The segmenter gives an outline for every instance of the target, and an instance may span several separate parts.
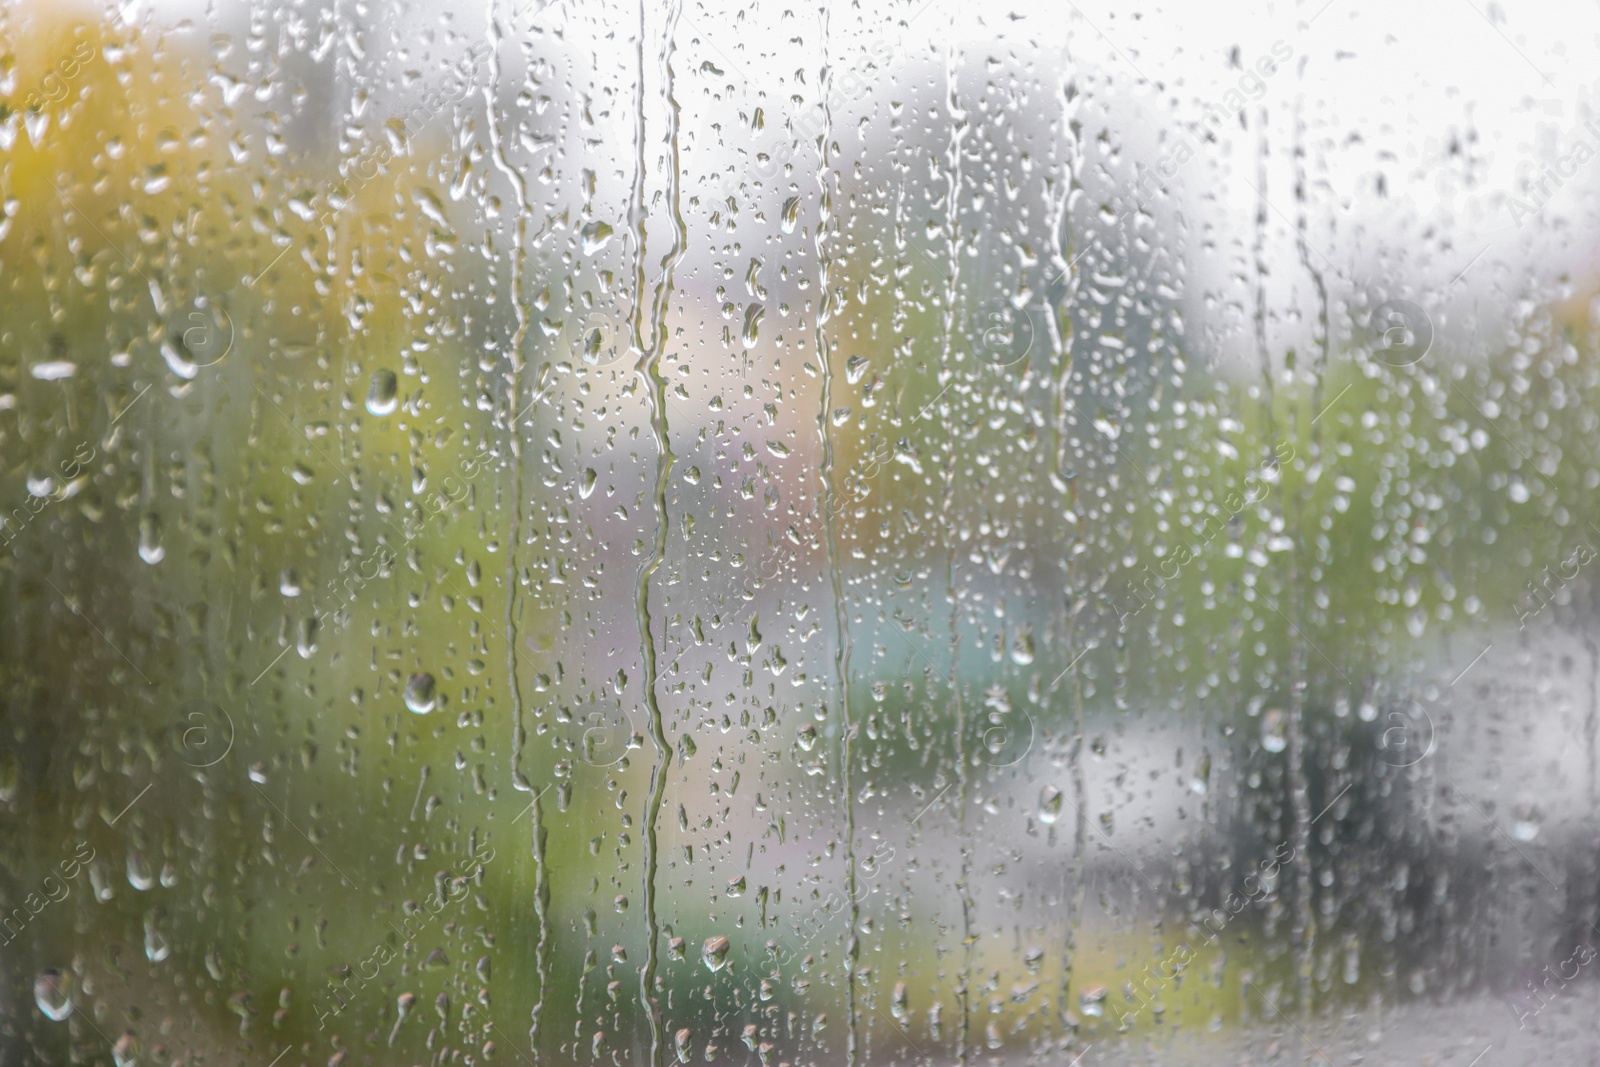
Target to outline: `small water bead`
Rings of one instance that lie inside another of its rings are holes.
[[[1263,749],[1271,753],[1282,753],[1287,747],[1287,718],[1284,712],[1278,709],[1269,709],[1263,714],[1261,729],[1261,742]]]
[[[1532,842],[1539,834],[1543,815],[1535,805],[1525,803],[1517,805],[1514,809],[1510,829],[1511,837],[1520,843]]]
[[[72,997],[73,981],[70,975],[64,975],[54,968],[46,968],[41,972],[34,985],[35,1002],[41,1012],[52,1021],[62,1022],[71,1015],[74,1007]]]
[[[609,223],[599,220],[595,220],[584,226],[581,231],[582,245],[583,254],[587,256],[595,254],[605,247],[614,232],[614,228]]]
[[[380,369],[373,373],[366,403],[367,410],[373,415],[381,417],[391,415],[397,408],[398,381],[396,375],[392,370]]]
[[[172,947],[171,941],[165,930],[166,914],[164,910],[157,908],[152,910],[145,916],[144,927],[144,946],[147,959],[153,963],[160,963],[170,956]]]
[[[162,544],[162,524],[158,516],[153,512],[148,512],[140,519],[139,530],[138,553],[143,561],[151,565],[159,564],[165,557],[165,550]]]
[[[388,1038],[388,1044],[392,1047],[397,1039],[401,1027],[413,1011],[417,1002],[417,994],[410,992],[403,992],[397,996],[396,1002],[397,1006],[396,1020]]]
[[[726,937],[719,935],[706,939],[703,946],[702,959],[707,968],[714,972],[722,970],[726,966],[731,946],[730,940]]]
[[[1052,825],[1058,821],[1063,807],[1064,797],[1060,789],[1052,785],[1046,785],[1041,792],[1038,819],[1043,825]]]
[[[436,683],[433,676],[425,671],[410,675],[404,694],[404,700],[408,709],[419,715],[431,712],[436,704]]]
[[[145,891],[155,887],[155,877],[146,858],[138,850],[131,850],[127,857],[127,875],[130,885],[137,890]]]

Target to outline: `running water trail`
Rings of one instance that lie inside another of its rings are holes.
[[[835,493],[833,486],[834,452],[830,424],[834,378],[826,331],[832,308],[828,234],[833,221],[831,134],[832,115],[829,101],[832,85],[832,68],[828,62],[829,14],[826,4],[821,10],[822,74],[819,87],[823,111],[823,131],[819,177],[819,218],[814,242],[819,265],[819,288],[815,328],[815,347],[822,377],[818,425],[822,449],[820,476],[830,592],[834,602],[837,637],[835,664],[842,720],[840,787],[843,795],[846,824],[844,847],[845,881],[849,921],[846,938],[844,971],[847,1009],[846,1067],[855,1067],[858,1055],[858,1008],[855,989],[855,974],[859,959],[859,904],[854,843],[855,827],[852,770],[854,726],[850,700],[850,634],[837,542]]]
[[[955,585],[955,557],[958,542],[951,513],[954,506],[956,454],[955,420],[946,417],[944,489],[940,515],[947,542],[946,567],[946,595],[950,603],[950,685],[956,721],[955,735],[958,820],[961,860],[956,889],[961,899],[963,952],[956,990],[961,1014],[956,1052],[960,1063],[968,1064],[970,1056],[971,997],[970,986],[975,945],[970,877],[973,851],[966,835],[966,812],[969,801],[968,754],[966,747],[966,716],[961,696],[959,670],[960,639],[959,626],[960,604]],[[947,113],[951,123],[948,153],[948,186],[945,199],[948,270],[943,314],[941,368],[953,378],[957,373],[953,361],[956,303],[959,298],[960,255],[959,212],[962,177],[962,143],[966,130],[966,114],[958,105],[957,60],[953,34],[946,55]]]
[[[505,36],[495,16],[493,0],[489,0],[490,78],[485,91],[493,163],[517,191],[517,213],[510,285],[516,328],[508,350],[507,395],[510,492],[505,575],[506,603],[504,630],[506,645],[506,671],[512,723],[511,774],[514,790],[531,793],[531,849],[535,865],[534,905],[538,928],[534,960],[540,993],[530,1012],[530,1045],[536,1066],[540,1060],[539,1041],[543,1009],[549,989],[549,950],[551,927],[548,910],[550,891],[545,852],[547,833],[543,822],[539,791],[534,790],[521,765],[525,735],[522,702],[517,674],[517,551],[521,536],[521,444],[516,424],[523,410],[521,401],[522,353],[529,331],[530,314],[522,289],[527,266],[527,221],[532,210],[525,178],[510,161],[495,112],[504,74],[499,51]]]
[[[1296,605],[1296,640],[1291,661],[1291,700],[1287,729],[1292,811],[1294,815],[1294,846],[1302,860],[1295,868],[1296,887],[1295,940],[1298,947],[1298,988],[1302,1017],[1310,1018],[1317,931],[1312,899],[1311,812],[1304,718],[1304,695],[1310,658],[1305,649],[1310,599],[1302,585],[1312,573],[1304,537],[1296,534],[1290,561],[1290,579]],[[1291,154],[1295,169],[1296,228],[1300,260],[1313,282],[1318,301],[1319,354],[1313,375],[1311,411],[1320,411],[1330,357],[1329,298],[1324,275],[1313,262],[1307,237],[1308,215],[1302,87],[1295,97]],[[1282,488],[1288,471],[1280,470],[1278,476],[1284,510],[1295,509],[1288,528],[1295,531],[1305,531],[1308,489],[1303,486],[1292,499]],[[1308,463],[1320,464],[1320,428],[1311,425]],[[1297,82],[1303,85],[1305,65],[1298,64]]]
[[[1093,597],[1092,582],[1077,580],[1074,571],[1074,544],[1086,540],[1083,513],[1068,469],[1068,412],[1082,414],[1070,397],[1073,368],[1071,320],[1062,321],[1061,307],[1072,308],[1078,289],[1076,270],[1079,256],[1071,227],[1070,209],[1080,151],[1075,122],[1082,96],[1075,89],[1070,58],[1064,53],[1057,90],[1063,103],[1058,140],[1062,147],[1061,169],[1053,202],[1051,275],[1054,280],[1045,290],[1047,333],[1055,366],[1055,464],[1051,482],[1062,495],[1064,505],[1079,517],[1063,547],[1062,579],[1082,597]],[[1082,750],[1085,731],[1082,677],[1075,665],[1079,656],[1076,623],[1083,611],[1074,616],[1072,603],[1063,597],[1060,629],[1066,634],[1067,672],[1071,674],[1071,690],[1076,714],[1067,751],[1075,812],[1071,873],[1063,872],[1064,929],[1057,999],[1057,1019],[1065,1035],[1075,1014],[1070,995],[1074,976],[1077,939],[1087,897],[1086,858],[1088,797]],[[1065,1036],[1059,1049],[1068,1050]]]
[[[652,766],[643,830],[644,871],[643,904],[647,938],[640,973],[640,1002],[650,1029],[650,1062],[653,1067],[665,1067],[660,1008],[654,996],[657,974],[660,930],[657,912],[658,823],[663,802],[669,759],[662,714],[656,692],[659,668],[649,605],[650,581],[665,559],[669,532],[667,490],[675,457],[670,450],[666,382],[659,368],[668,333],[667,320],[675,267],[683,255],[687,236],[681,208],[679,141],[678,134],[679,106],[673,92],[672,60],[674,35],[683,5],[677,0],[668,12],[659,59],[667,121],[666,143],[671,154],[668,197],[673,223],[673,245],[662,260],[662,273],[652,300],[648,341],[644,330],[645,248],[645,174],[648,166],[645,117],[646,63],[645,43],[648,0],[641,0],[638,45],[639,81],[636,96],[636,172],[629,219],[636,251],[636,284],[633,313],[633,336],[639,356],[635,369],[650,395],[652,432],[659,456],[653,497],[657,529],[651,557],[640,565],[634,611],[640,635],[648,729],[656,757]]]

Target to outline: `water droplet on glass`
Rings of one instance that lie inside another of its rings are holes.
[[[42,110],[30,110],[24,113],[24,126],[31,142],[37,147],[41,141],[49,125],[50,112]]]
[[[320,621],[316,615],[303,617],[297,625],[296,650],[302,659],[310,659],[317,649],[317,635],[320,628]]]
[[[141,852],[132,849],[127,856],[127,874],[130,884],[137,890],[143,891],[151,889],[155,884],[155,878],[146,859]]]
[[[581,230],[583,255],[592,255],[602,249],[608,242],[614,231],[612,226],[605,222],[597,220],[589,223]]]
[[[397,409],[398,382],[397,375],[391,370],[381,369],[373,372],[366,402],[367,411],[376,416],[387,416]]]
[[[388,1038],[388,1045],[393,1046],[397,1038],[402,1025],[412,1013],[418,998],[416,994],[411,992],[404,992],[397,996],[397,1010],[395,1023]]]
[[[163,928],[165,915],[160,909],[155,909],[146,917],[144,942],[146,958],[153,963],[164,961],[171,954],[171,941]]]
[[[713,972],[719,971],[726,966],[731,944],[727,937],[719,935],[706,939],[703,946],[702,959],[706,966]]]
[[[897,1021],[905,1022],[909,1013],[908,1009],[909,1003],[908,988],[906,983],[902,981],[897,983],[893,990],[891,998],[891,1011]]]
[[[1516,841],[1525,843],[1533,841],[1539,834],[1542,815],[1538,808],[1530,804],[1518,804],[1514,810],[1510,830],[1511,835]]]
[[[35,1002],[43,1014],[53,1021],[63,1021],[73,1012],[72,992],[73,985],[71,976],[62,974],[54,968],[47,968],[41,972],[34,985]]]
[[[1272,753],[1281,753],[1287,748],[1287,719],[1283,711],[1276,709],[1270,709],[1263,713],[1261,731],[1261,744],[1266,751]]]
[[[125,1031],[118,1039],[112,1049],[115,1067],[136,1067],[139,1061],[140,1049],[139,1043],[132,1033]]]
[[[146,512],[140,520],[138,552],[141,559],[148,564],[153,565],[160,563],[165,558],[165,551],[161,542],[162,530],[160,519],[154,512]]]
[[[747,350],[753,349],[757,344],[760,323],[764,315],[764,306],[760,304],[750,304],[746,310],[742,335],[742,346]]]
[[[76,374],[77,368],[76,364],[70,361],[62,360],[51,360],[34,364],[31,368],[31,374],[36,380],[47,381],[55,381],[70,378]]]
[[[425,672],[419,672],[411,675],[405,690],[404,698],[407,708],[417,714],[426,714],[434,710],[436,699],[436,684],[433,676]]]
[[[1046,785],[1041,793],[1038,817],[1041,824],[1050,825],[1057,822],[1063,807],[1064,797],[1060,789],[1052,785]]]

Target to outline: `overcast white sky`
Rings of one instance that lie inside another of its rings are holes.
[[[909,54],[937,52],[957,40],[968,64],[1013,51],[1038,63],[1059,55],[1097,71],[1088,84],[1111,85],[1119,108],[1140,119],[1127,129],[1128,155],[1152,165],[1171,149],[1156,143],[1165,121],[1180,130],[1238,85],[1242,73],[1227,62],[1234,49],[1248,66],[1282,40],[1295,50],[1289,69],[1270,77],[1260,103],[1270,111],[1268,302],[1285,322],[1311,313],[1310,290],[1295,242],[1291,134],[1296,107],[1306,127],[1310,243],[1334,290],[1380,285],[1380,297],[1405,296],[1440,314],[1440,329],[1505,330],[1521,296],[1541,303],[1555,296],[1554,279],[1569,273],[1581,295],[1595,278],[1600,156],[1575,170],[1537,214],[1518,227],[1509,198],[1533,202],[1525,186],[1581,138],[1600,151],[1600,136],[1580,124],[1597,109],[1593,58],[1600,46],[1600,5],[1541,0],[1508,8],[1475,0],[1431,0],[1378,4],[1365,0],[1311,0],[1302,4],[1226,2],[1152,5],[1096,0],[1039,3],[1014,0],[870,0],[860,5],[836,5],[830,18],[836,54],[868,39],[857,27],[882,26]],[[817,7],[783,5],[784,19],[772,8],[686,0],[679,32],[704,37],[707,52],[731,58],[745,77],[767,81],[775,100],[791,95],[795,70],[815,62]],[[1169,184],[1178,209],[1193,223],[1211,225],[1241,249],[1250,245],[1257,210],[1255,136],[1237,125]],[[608,34],[622,68],[633,62],[638,19],[630,4],[559,0],[526,16],[544,26],[583,22]],[[188,18],[237,24],[240,8],[175,0],[147,0],[130,11],[130,21],[161,24]],[[1190,314],[1205,315],[1197,295],[1239,265],[1207,259],[1190,247]],[[474,3],[449,14],[459,32],[482,32],[488,8]],[[442,10],[429,1],[408,8],[418,25],[436,25]],[[527,0],[500,0],[493,10],[507,15]]]

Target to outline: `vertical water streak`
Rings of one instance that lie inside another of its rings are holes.
[[[1311,901],[1310,806],[1306,778],[1303,721],[1308,656],[1302,631],[1306,621],[1300,586],[1303,549],[1297,537],[1275,610],[1289,623],[1286,710],[1286,755],[1290,807],[1292,816],[1291,843],[1297,856],[1291,926],[1291,941],[1295,956],[1297,1009],[1304,1015],[1310,1008],[1312,949],[1315,935]],[[1254,252],[1256,283],[1255,340],[1263,383],[1262,412],[1264,441],[1275,453],[1279,441],[1275,404],[1275,371],[1266,336],[1266,276],[1265,248],[1269,205],[1266,178],[1269,153],[1267,108],[1259,108],[1257,135],[1257,208]],[[1276,484],[1277,507],[1287,525],[1290,509],[1281,469]],[[1303,231],[1297,228],[1296,237],[1303,245]],[[1303,198],[1303,190],[1296,189],[1297,198]]]
[[[645,335],[645,299],[646,281],[644,216],[646,208],[645,180],[648,164],[646,153],[646,21],[647,9],[645,0],[640,0],[639,23],[636,51],[638,77],[634,103],[635,170],[628,211],[629,234],[634,247],[634,288],[630,324],[634,351],[641,354],[641,360],[650,347]]]
[[[1257,180],[1256,185],[1257,199],[1252,253],[1255,282],[1255,293],[1253,322],[1255,346],[1263,380],[1263,408],[1267,426],[1271,427],[1274,386],[1266,332],[1266,280],[1268,275],[1265,247],[1267,232],[1269,206],[1267,198],[1267,163],[1269,152],[1267,133],[1267,110],[1264,106],[1259,109],[1256,160]]]
[[[1045,288],[1045,316],[1052,357],[1056,366],[1056,381],[1054,430],[1055,442],[1055,465],[1052,482],[1065,494],[1067,462],[1066,451],[1068,441],[1067,414],[1076,406],[1069,398],[1069,383],[1074,368],[1071,356],[1072,326],[1069,310],[1066,322],[1062,322],[1062,309],[1072,307],[1070,298],[1076,288],[1070,218],[1071,192],[1076,180],[1071,172],[1072,154],[1070,146],[1064,154],[1063,169],[1056,195],[1052,201],[1052,229],[1060,238],[1051,243],[1051,271],[1054,280]],[[1064,137],[1071,139],[1070,119],[1063,117]],[[1063,295],[1059,307],[1052,297],[1056,291]]]
[[[1584,642],[1591,659],[1587,712],[1585,722],[1585,750],[1588,767],[1588,788],[1591,805],[1600,800],[1600,782],[1597,782],[1596,743],[1600,733],[1600,646],[1592,636],[1585,635]]]
[[[955,719],[958,831],[961,842],[960,870],[956,886],[962,909],[963,955],[956,988],[961,1015],[957,1044],[958,1061],[968,1063],[971,1018],[970,983],[975,940],[973,936],[973,906],[969,882],[973,852],[966,836],[966,811],[969,801],[965,713],[960,688],[959,663],[960,646],[959,617],[960,604],[955,585],[955,540],[951,533],[955,491],[956,441],[954,421],[946,417],[944,488],[941,510],[942,527],[950,539],[946,555],[945,589],[950,605],[950,683]],[[958,372],[952,364],[957,302],[959,298],[960,234],[959,210],[962,179],[962,143],[966,129],[966,114],[958,105],[958,83],[954,32],[946,51],[947,114],[951,123],[947,157],[948,181],[945,204],[948,268],[943,312],[941,365],[952,378]]]
[[[646,931],[645,956],[640,968],[640,1001],[650,1032],[650,1062],[653,1067],[664,1067],[661,1015],[654,996],[660,934],[656,900],[659,851],[657,828],[664,796],[669,755],[656,688],[659,671],[649,604],[650,581],[665,559],[669,530],[667,490],[674,460],[669,441],[666,382],[659,367],[667,337],[667,310],[672,290],[673,270],[686,245],[686,228],[681,214],[678,126],[679,106],[674,96],[671,63],[676,25],[681,13],[681,0],[668,12],[660,58],[668,127],[666,139],[671,155],[668,197],[673,221],[674,243],[662,260],[662,272],[653,298],[648,343],[644,328],[644,175],[648,163],[645,139],[646,19],[648,0],[641,0],[638,49],[639,79],[636,101],[636,175],[630,219],[637,257],[633,330],[639,357],[634,370],[650,394],[652,431],[659,456],[653,498],[656,517],[656,534],[651,557],[640,565],[634,608],[640,633],[644,694],[650,736],[656,755],[651,772],[643,829],[644,872],[643,903]]]
[[[834,452],[830,428],[833,376],[826,327],[831,315],[832,305],[828,233],[833,221],[831,140],[832,115],[831,110],[832,68],[828,61],[829,35],[829,9],[823,4],[820,14],[821,26],[822,72],[819,84],[823,114],[819,175],[819,218],[814,242],[820,273],[814,342],[822,377],[818,424],[822,455],[819,475],[830,592],[834,602],[837,637],[835,664],[841,712],[841,785],[846,823],[844,849],[846,893],[848,908],[844,969],[847,1010],[846,1067],[855,1067],[858,1056],[858,1009],[855,992],[855,972],[859,957],[859,906],[854,838],[855,829],[852,775],[852,745],[855,729],[850,699],[850,634],[837,541],[835,492],[833,486]]]
[[[507,396],[510,485],[505,579],[506,599],[504,630],[506,645],[506,671],[512,723],[511,776],[514,790],[531,793],[531,849],[535,864],[535,913],[539,925],[534,958],[539,986],[538,999],[530,1010],[530,1044],[536,1066],[539,1061],[539,1037],[544,1004],[549,988],[549,883],[545,853],[546,837],[539,792],[534,790],[521,765],[525,735],[522,700],[517,675],[517,567],[521,509],[521,445],[516,425],[521,412],[522,349],[527,340],[530,317],[522,290],[527,264],[527,219],[532,210],[525,178],[510,162],[495,111],[502,84],[500,49],[504,35],[494,15],[494,0],[489,0],[491,80],[485,89],[488,128],[494,164],[517,191],[516,239],[511,269],[510,290],[516,326],[508,351]]]
[[[1295,653],[1291,661],[1293,685],[1287,731],[1296,854],[1302,858],[1296,866],[1296,908],[1294,926],[1298,948],[1299,996],[1302,1014],[1311,1010],[1312,980],[1317,928],[1313,912],[1310,843],[1311,810],[1304,731],[1304,694],[1307,683],[1304,673],[1311,660],[1304,647],[1309,597],[1300,584],[1313,572],[1306,564],[1305,513],[1310,487],[1305,485],[1294,497],[1281,493],[1285,509],[1294,508],[1292,521],[1286,516],[1287,528],[1294,532],[1290,564],[1290,588],[1295,592]],[[1296,233],[1301,263],[1313,281],[1319,302],[1320,355],[1313,373],[1312,408],[1320,410],[1324,376],[1329,362],[1328,295],[1323,273],[1312,263],[1307,237],[1307,205],[1302,91],[1297,92],[1293,113],[1292,155],[1295,171]],[[1318,443],[1320,430],[1312,425],[1307,465],[1320,462]],[[1304,59],[1298,66],[1298,78],[1303,81]],[[1284,472],[1279,470],[1279,486],[1283,486]]]
[[[1318,298],[1318,321],[1319,349],[1317,363],[1312,376],[1312,409],[1314,413],[1321,411],[1327,370],[1331,355],[1331,340],[1329,328],[1329,296],[1324,274],[1311,258],[1312,249],[1307,239],[1308,222],[1307,213],[1305,157],[1305,123],[1302,113],[1303,93],[1296,97],[1293,115],[1294,125],[1292,147],[1295,168],[1296,228],[1300,262],[1312,280]],[[1311,428],[1313,452],[1312,462],[1317,461],[1316,444],[1320,439],[1320,428],[1313,424]],[[1303,74],[1303,62],[1300,69]]]
[[[1062,893],[1066,906],[1057,1002],[1057,1019],[1065,1029],[1073,1012],[1070,995],[1074,974],[1076,935],[1086,900],[1087,787],[1081,756],[1084,732],[1084,706],[1081,677],[1074,667],[1078,657],[1077,622],[1092,593],[1093,583],[1074,581],[1073,544],[1086,539],[1082,510],[1067,466],[1068,412],[1073,409],[1081,419],[1082,409],[1069,397],[1073,370],[1071,313],[1077,288],[1076,264],[1079,257],[1070,218],[1073,191],[1077,186],[1076,165],[1078,144],[1073,122],[1079,96],[1072,82],[1070,59],[1064,48],[1058,91],[1063,103],[1060,140],[1062,147],[1061,171],[1052,204],[1051,285],[1046,287],[1047,330],[1056,367],[1055,458],[1052,483],[1078,518],[1062,556],[1062,584],[1079,595],[1062,600],[1061,630],[1066,634],[1076,718],[1067,752],[1076,813],[1070,880],[1064,871]],[[1059,306],[1053,297],[1060,292]]]

